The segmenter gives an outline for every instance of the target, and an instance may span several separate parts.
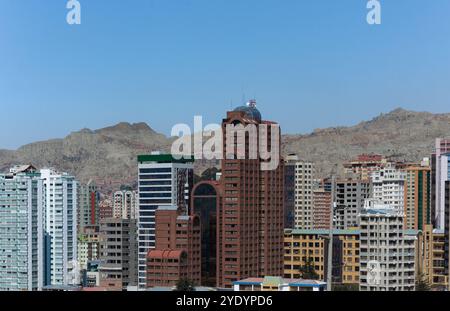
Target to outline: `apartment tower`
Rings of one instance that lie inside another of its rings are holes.
[[[246,106],[242,106],[228,112],[222,123],[224,159],[222,161],[222,171],[221,182],[223,189],[223,207],[219,214],[221,230],[219,239],[220,255],[218,259],[218,286],[223,287],[232,287],[233,282],[249,277],[256,277],[268,275],[282,276],[283,270],[284,188],[284,180],[283,176],[284,164],[280,157],[280,134],[279,127],[275,122],[263,121],[254,101],[250,101]],[[271,155],[266,161],[261,156],[263,150],[272,151]],[[265,166],[271,161],[276,163],[275,169],[269,169]]]

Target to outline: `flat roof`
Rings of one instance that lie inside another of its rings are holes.
[[[328,235],[330,230],[324,229],[285,229],[285,233],[296,235]],[[349,229],[345,230],[335,229],[333,231],[333,235],[359,235],[361,230],[357,229]]]
[[[311,287],[321,287],[326,286],[326,282],[321,281],[317,280],[301,279],[294,279],[278,277],[266,277],[264,278],[248,278],[238,281],[233,282],[234,285],[261,285],[266,284],[272,286],[282,285],[283,286]],[[278,280],[280,282],[275,285],[274,281]]]
[[[137,159],[139,163],[147,162],[168,163],[189,163],[194,162],[194,160],[193,156],[186,158],[186,156],[178,155],[177,154],[175,158],[173,154],[151,154],[149,155],[139,155],[138,154]]]

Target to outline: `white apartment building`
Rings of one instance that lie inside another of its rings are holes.
[[[113,218],[130,219],[137,219],[138,211],[138,192],[129,190],[122,190],[116,191],[113,195]]]
[[[0,174],[0,291],[41,290],[44,285],[44,197],[43,181],[33,166],[17,166],[12,169],[10,174]]]
[[[161,154],[156,152],[149,155],[144,155],[138,156],[138,172],[139,170],[138,183],[139,212],[138,221],[138,286],[143,289],[146,285],[146,257],[149,250],[155,248],[155,211],[160,206],[177,206],[178,208],[187,210],[189,202],[189,197],[193,184],[193,160],[175,159],[171,154]]]
[[[313,229],[313,192],[315,189],[315,181],[314,177],[315,173],[315,168],[314,163],[308,162],[300,161],[296,155],[290,155],[286,158],[286,162],[295,166],[294,181],[294,223],[295,229]]]
[[[78,283],[79,276],[77,262],[77,189],[78,185],[74,177],[64,173],[60,173],[52,169],[42,169],[40,171],[43,182],[45,194],[45,223],[44,225],[46,234],[45,241],[47,251],[45,261],[46,270],[45,285],[74,285]]]
[[[413,291],[415,288],[415,250],[416,236],[408,234],[403,228],[403,213],[396,208],[372,199],[366,201],[366,204],[360,215],[360,291]]]
[[[393,163],[387,163],[386,166],[377,171],[373,172],[371,176],[371,179],[373,187],[373,199],[374,199],[390,206],[398,211],[404,213],[404,189],[406,178],[406,172],[401,170],[397,169]]]

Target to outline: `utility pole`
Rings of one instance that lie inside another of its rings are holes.
[[[327,291],[331,291],[332,289],[332,270],[333,236],[333,220],[335,204],[335,176],[333,173],[331,180],[331,200],[329,226],[328,248],[327,273]]]

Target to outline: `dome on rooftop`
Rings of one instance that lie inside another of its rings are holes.
[[[251,100],[244,106],[240,106],[234,109],[234,111],[243,111],[247,117],[257,121],[262,121],[261,114],[257,108],[256,107],[256,102],[255,100]]]

